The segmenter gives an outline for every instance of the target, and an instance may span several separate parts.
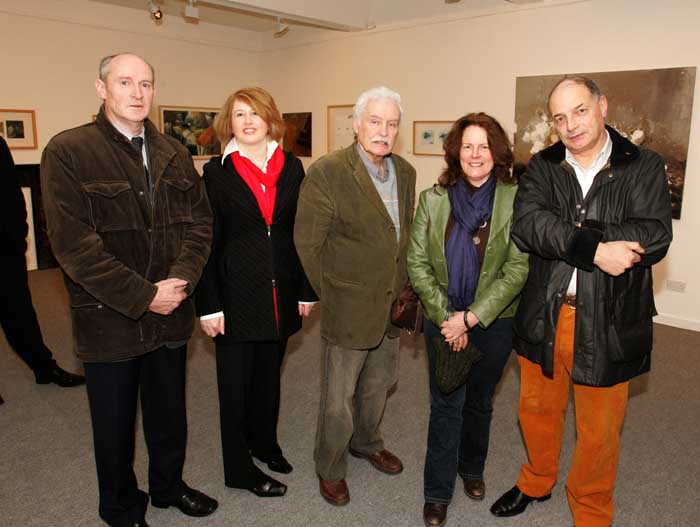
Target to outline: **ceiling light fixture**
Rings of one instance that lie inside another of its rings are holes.
[[[199,20],[199,8],[195,6],[196,0],[189,0],[185,7],[184,16],[187,18],[195,20]]]
[[[163,16],[163,13],[159,7],[155,5],[153,1],[149,1],[148,5],[149,11],[154,20],[158,21],[162,20]]]
[[[273,35],[274,38],[280,38],[284,36],[288,33],[290,28],[287,24],[282,23],[281,18],[277,17],[277,30]]]

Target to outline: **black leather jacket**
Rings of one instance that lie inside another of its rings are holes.
[[[534,156],[520,182],[514,206],[514,218],[511,235],[521,250],[530,253],[528,278],[515,320],[515,347],[518,354],[541,365],[544,375],[553,376],[553,353],[558,315],[573,272],[577,271],[577,304],[574,359],[572,377],[574,382],[594,386],[610,386],[649,371],[652,345],[652,318],[656,313],[653,296],[651,267],[665,256],[672,238],[670,195],[663,160],[658,154],[635,146],[609,127],[612,144],[612,153],[608,164],[598,173],[590,190],[584,199],[573,168],[565,161],[565,147],[560,141]],[[646,250],[640,262],[620,276],[613,277],[594,267],[593,260],[598,243],[617,240],[638,241]]]

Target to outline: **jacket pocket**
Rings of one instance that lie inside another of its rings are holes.
[[[117,181],[99,181],[84,183],[83,188],[88,197],[91,217],[95,231],[100,232],[134,230],[138,228],[137,218],[140,213],[131,185],[128,181],[121,180]]]
[[[195,184],[195,182],[184,177],[173,177],[171,178],[164,178],[168,218],[169,223],[190,223],[193,221],[190,195],[190,191]]]
[[[610,311],[610,323],[607,334],[607,345],[609,357],[612,362],[619,363],[635,361],[650,353],[652,349],[653,333],[653,299],[651,293],[640,287],[632,287],[612,304]]]

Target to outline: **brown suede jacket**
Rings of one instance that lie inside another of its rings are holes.
[[[60,133],[51,140],[43,152],[41,164],[41,182],[49,236],[54,253],[63,270],[71,306],[76,355],[85,362],[107,362],[123,360],[149,352],[169,342],[183,341],[190,337],[194,323],[194,308],[191,298],[186,299],[175,312],[167,316],[158,315],[148,310],[157,290],[155,283],[166,278],[176,277],[189,281],[188,291],[193,291],[209,255],[212,226],[212,216],[204,187],[187,150],[175,140],[160,133],[150,121],[144,122],[153,192],[148,191],[141,157],[124,136],[113,127],[101,109],[95,122]]]

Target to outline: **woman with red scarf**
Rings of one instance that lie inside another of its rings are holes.
[[[277,441],[277,426],[280,396],[280,370],[288,338],[300,329],[302,316],[307,316],[317,299],[301,267],[293,241],[293,232],[299,189],[304,176],[303,164],[291,153],[282,151],[278,143],[283,134],[284,124],[278,108],[269,93],[260,88],[245,88],[229,96],[215,122],[215,129],[222,145],[226,145],[222,156],[213,157],[204,167],[204,180],[214,216],[214,234],[211,255],[197,290],[197,309],[202,328],[215,342],[225,483],[229,487],[246,489],[262,497],[283,496],[288,487],[257,468],[252,458],[256,458],[274,472],[289,473],[293,468],[285,458]]]

